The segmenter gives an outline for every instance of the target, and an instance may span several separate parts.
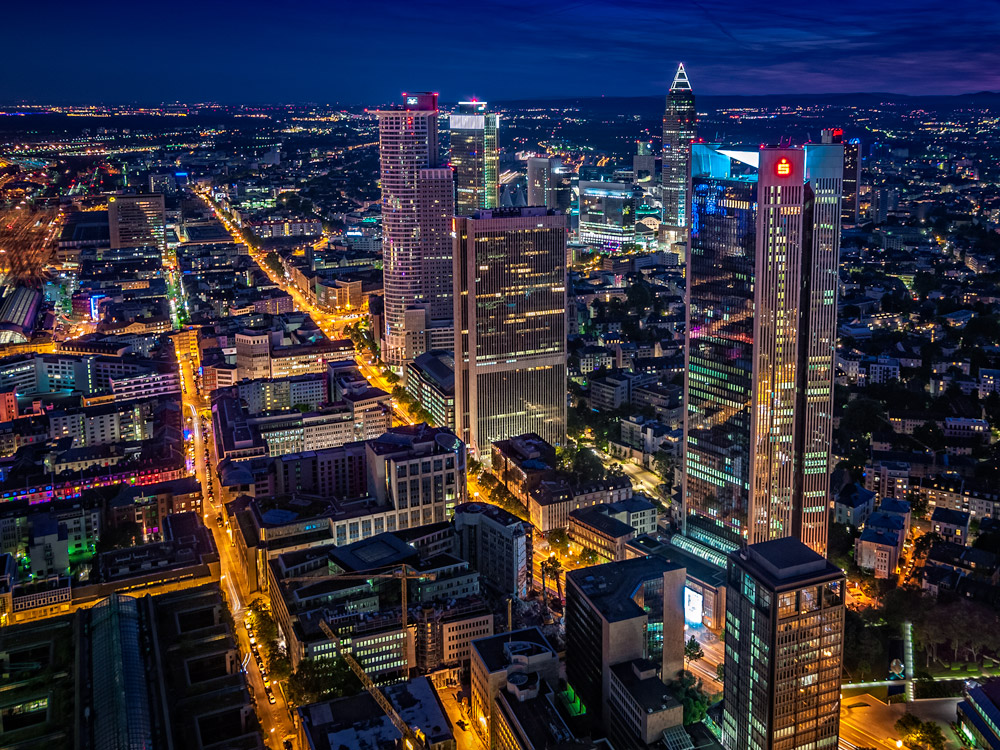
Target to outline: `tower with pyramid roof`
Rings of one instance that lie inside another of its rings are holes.
[[[661,247],[667,249],[676,243],[686,243],[689,223],[689,202],[688,189],[690,166],[690,146],[697,136],[697,123],[694,92],[682,62],[678,67],[667,95],[663,120],[662,185],[663,224],[661,228],[660,239]]]

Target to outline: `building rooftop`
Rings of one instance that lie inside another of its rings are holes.
[[[457,505],[454,512],[456,517],[461,514],[474,515],[481,515],[487,517],[503,526],[510,526],[527,523],[516,516],[500,507],[485,503],[469,502]]]
[[[303,731],[308,740],[310,750],[339,750],[346,747],[355,750],[382,750],[386,747],[394,747],[403,737],[368,692],[364,692],[356,696],[311,704],[297,708]],[[381,688],[406,724],[425,735],[429,746],[447,741],[452,737],[449,723],[433,687],[426,677],[417,677],[406,682]]]
[[[506,669],[511,663],[511,653],[537,652],[548,651],[555,655],[556,651],[537,627],[532,627],[479,639],[472,642],[472,647],[486,667],[488,672],[492,673]]]
[[[843,571],[795,538],[787,537],[751,545],[744,550],[739,550],[730,554],[730,559],[776,589],[800,585],[812,579],[843,577]]]
[[[682,566],[658,557],[643,557],[584,568],[568,572],[565,578],[581,591],[600,612],[605,619],[612,622],[641,616],[645,611],[633,599],[641,583],[660,577],[665,573],[676,570],[683,570]]]
[[[606,514],[596,507],[577,509],[569,513],[571,521],[589,527],[600,534],[613,538],[627,537],[634,533],[633,527]]]
[[[656,673],[657,665],[649,660],[641,659],[636,659],[611,666],[612,671],[630,695],[642,709],[648,713],[652,713],[677,707],[679,703],[669,692],[667,687],[658,676],[640,677],[640,674]]]
[[[942,507],[936,507],[933,512],[931,520],[933,524],[935,522],[958,526],[967,526],[970,522],[970,514],[966,512]]]
[[[386,532],[348,545],[332,548],[329,553],[330,560],[346,572],[359,572],[370,571],[406,563],[415,564],[420,556],[415,549],[391,532]]]

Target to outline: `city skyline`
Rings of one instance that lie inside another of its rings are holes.
[[[16,32],[8,59],[29,65],[24,89],[47,97],[52,69],[85,105],[0,107],[0,663],[7,678],[0,730],[8,744],[316,750],[394,745],[412,750],[539,750],[552,747],[730,750],[892,750],[899,747],[1000,749],[1000,124],[1000,92],[971,98],[822,95],[837,85],[959,86],[999,83],[989,17],[972,26],[963,0],[949,8],[949,25],[928,0],[897,8],[848,2],[823,11],[711,0],[676,6],[638,0],[531,3],[322,5],[306,0],[277,11],[258,2],[171,8],[168,24],[154,6],[113,7],[94,20],[67,6],[29,58]],[[94,91],[129,91],[139,83],[144,96],[171,87],[194,102],[218,91],[242,105],[101,106]],[[252,96],[294,99],[318,89],[367,100],[367,106],[253,106]],[[112,50],[121,58],[100,70],[79,59]],[[722,98],[794,88],[810,95]]]
[[[226,31],[215,40],[212,55],[206,55],[201,37],[196,42],[157,22],[155,9],[109,12],[97,18],[66,2],[47,31],[50,54],[36,56],[30,34],[8,39],[10,59],[21,61],[0,74],[0,90],[13,101],[133,101],[191,99],[198,101],[386,102],[398,96],[399,70],[420,71],[408,85],[454,91],[454,101],[475,96],[503,99],[597,95],[639,95],[666,92],[674,72],[669,64],[649,66],[648,60],[679,61],[698,71],[700,91],[705,95],[875,92],[956,94],[1000,89],[1000,53],[988,40],[1000,34],[1000,22],[970,2],[958,2],[949,9],[948,24],[939,23],[939,5],[929,1],[873,6],[856,1],[838,4],[835,18],[811,11],[775,14],[763,6],[728,1],[677,7],[633,0],[606,7],[598,3],[537,7],[524,2],[482,5],[451,15],[447,3],[435,2],[416,10],[395,0],[378,6],[304,3],[269,20],[267,40],[256,49],[257,66],[219,66],[212,61],[242,56],[245,40],[260,35],[258,20],[271,8],[260,2],[239,7],[220,2],[197,7],[200,24]],[[115,69],[112,75],[94,76],[88,66],[67,67],[67,53],[82,34],[98,47],[116,48],[145,19],[145,41],[176,52],[147,60],[143,66]],[[377,33],[388,41],[359,77],[336,76],[336,59],[367,58]],[[444,34],[453,39],[449,55],[427,56],[413,40]],[[12,28],[31,25],[32,8],[14,5],[6,18]],[[641,72],[625,82],[615,71],[620,64]],[[559,23],[558,36],[536,34],[550,23]],[[580,64],[603,61],[580,79]],[[493,41],[469,30],[489,28]]]

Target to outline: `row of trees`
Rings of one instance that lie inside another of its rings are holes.
[[[361,691],[362,685],[347,663],[343,658],[303,659],[296,670],[292,671],[289,659],[278,647],[278,628],[265,601],[258,596],[250,602],[248,619],[258,647],[266,664],[268,675],[272,681],[287,681],[289,700],[296,705],[304,705],[322,700],[355,695]]]
[[[393,398],[400,404],[405,407],[407,411],[414,420],[418,422],[425,422],[429,424],[433,424],[433,417],[422,405],[422,404],[400,385],[393,385],[392,394]]]
[[[272,680],[283,680],[288,679],[291,673],[290,659],[278,648],[278,630],[277,625],[273,618],[269,607],[262,598],[256,597],[248,605],[250,627],[256,638],[258,650],[262,652],[262,657],[264,661],[269,675]]]
[[[502,508],[522,520],[529,520],[526,508],[513,494],[490,473],[482,473],[478,479],[479,484],[486,493],[486,498],[489,502]]]
[[[378,359],[380,355],[380,348],[378,338],[373,332],[370,327],[363,318],[356,323],[346,325],[344,329],[344,334],[354,345],[357,349],[364,350],[368,350],[375,359]],[[389,370],[385,370],[395,379],[389,379],[388,375],[385,376],[390,384],[396,384],[399,380],[397,376]]]

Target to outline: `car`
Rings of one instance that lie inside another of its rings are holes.
[[[272,704],[272,705],[276,703],[276,699],[272,691],[267,691],[267,695],[269,703]]]
[[[265,687],[266,688],[270,688],[270,682],[269,678],[265,675],[264,677],[263,675],[263,683]]]

